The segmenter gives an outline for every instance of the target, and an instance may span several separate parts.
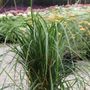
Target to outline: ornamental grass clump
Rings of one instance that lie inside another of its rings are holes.
[[[89,60],[90,60],[90,43],[89,41],[90,37],[88,32],[90,31],[89,26],[89,19],[86,19],[86,17],[83,19],[84,15],[78,15],[78,16],[71,14],[73,15],[67,15],[65,10],[64,10],[63,14],[58,14],[53,13],[45,16],[37,13],[32,12],[31,15],[26,18],[25,18],[22,16],[8,17],[0,19],[0,30],[1,40],[3,37],[3,42],[7,43],[9,39],[13,44],[17,44],[10,46],[12,49],[12,51],[17,54],[16,55],[15,58],[17,59],[16,62],[20,63],[23,67],[27,76],[29,90],[68,90],[73,89],[75,84],[80,84],[76,86],[78,86],[82,83],[85,83],[84,78],[79,75],[78,72],[79,71],[81,70],[78,65],[78,62],[82,60],[82,61],[85,60],[85,62]],[[73,79],[69,78],[68,81],[66,78],[71,75],[75,77]],[[88,23],[84,22],[83,24],[84,20],[88,21]],[[78,89],[81,90],[83,89]]]
[[[33,14],[32,19],[32,24],[24,23],[25,28],[25,33],[24,33],[19,30],[13,30],[13,34],[16,36],[17,40],[17,45],[12,46],[12,50],[18,55],[18,61],[23,67],[25,71],[28,78],[29,88],[31,90],[66,90],[73,87],[68,80],[65,79],[68,75],[73,74],[74,74],[75,70],[75,64],[76,60],[83,60],[83,58],[81,54],[78,49],[78,42],[81,43],[83,42],[79,28],[80,27],[76,27],[77,24],[76,21],[65,20],[58,22],[47,23],[39,14]],[[67,24],[64,24],[64,22],[67,22]],[[77,79],[77,81],[75,83],[79,81]]]

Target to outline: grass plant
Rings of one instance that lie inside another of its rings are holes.
[[[21,18],[12,20],[12,19],[6,19],[6,25],[3,21],[0,24],[2,26],[1,30],[4,34],[5,32],[5,43],[7,40],[7,38],[11,38],[12,36],[12,42],[16,41],[17,45],[14,45],[10,46],[13,52],[16,54],[17,62],[21,64],[24,69],[26,75],[28,79],[29,90],[68,90],[72,89],[73,90],[73,87],[76,82],[79,89],[80,90],[80,85],[83,85],[83,89],[85,88],[83,84],[83,83],[86,84],[87,83],[83,80],[85,79],[79,75],[78,70],[80,71],[81,69],[77,66],[77,62],[81,60],[83,61],[85,60],[89,61],[90,59],[90,58],[86,57],[89,56],[90,50],[90,46],[88,42],[90,41],[88,39],[90,37],[88,33],[87,32],[88,30],[89,32],[89,25],[86,32],[85,29],[86,30],[83,23],[82,22],[81,15],[75,16],[71,15],[65,16],[53,14],[49,15],[52,17],[44,17],[37,13],[36,14],[32,13],[30,21],[30,23],[25,19]],[[70,80],[65,79],[72,74],[74,77],[74,79]],[[84,15],[87,17],[84,19],[88,18],[88,15]],[[85,37],[83,36],[88,34],[88,38],[87,37],[86,35]],[[75,82],[72,85],[71,81]],[[88,23],[87,25],[89,24],[89,20],[88,19]],[[9,77],[11,76],[7,73]],[[80,22],[77,21],[80,20]],[[7,20],[9,21],[8,23]],[[20,29],[22,28],[23,30]]]
[[[69,20],[67,20],[63,18],[63,20],[59,22],[53,22],[50,24],[49,24],[38,14],[32,16],[32,23],[31,25],[26,22],[26,25],[27,27],[24,33],[19,30],[18,31],[16,30],[12,32],[16,35],[18,42],[19,48],[16,46],[11,48],[19,57],[18,62],[21,63],[25,71],[29,81],[30,89],[31,90],[59,90],[58,86],[60,86],[60,90],[65,90],[69,88],[70,87],[65,79],[65,77],[66,77],[71,74],[74,74],[75,70],[75,61],[87,59],[86,57],[82,56],[81,51],[82,51],[81,47],[79,50],[78,45],[80,43],[85,44],[86,48],[87,47],[86,42],[83,41],[83,39],[80,29],[79,31],[79,27],[75,27],[77,26],[77,21]],[[67,24],[65,23],[63,22],[67,22]]]

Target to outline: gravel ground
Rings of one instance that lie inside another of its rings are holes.
[[[14,57],[15,55],[15,54],[11,52],[7,53],[6,53],[7,52],[11,49],[10,48],[6,46],[0,45],[0,55],[4,53],[5,53],[0,59],[0,82],[1,80],[0,85],[0,90],[20,90],[19,88],[21,88],[21,90],[25,90],[27,90],[26,75],[25,77],[24,71],[21,66],[22,65],[16,64],[15,60],[16,61]],[[6,89],[1,89],[4,88]]]
[[[15,54],[11,52],[7,53],[6,52],[7,52],[11,49],[7,46],[5,45],[0,45],[0,55],[4,53],[5,53],[7,54],[5,54],[1,57],[0,58],[0,90],[20,90],[21,87],[21,90],[28,90],[27,85],[26,79],[27,81],[25,74],[24,75],[24,71],[21,66],[22,65],[17,64],[16,66],[15,62],[15,58],[12,58],[16,55]],[[78,75],[80,75],[79,79],[81,80],[73,86],[75,88],[72,90],[90,90],[90,86],[87,85],[83,83],[83,82],[80,77],[84,78],[89,85],[90,83],[90,73],[86,73],[89,72],[90,68],[90,64],[89,66],[90,63],[86,62],[82,62],[80,61],[77,66],[81,68],[84,68],[79,71],[77,75],[75,72],[77,78]],[[75,78],[74,75],[69,75],[66,79],[66,80],[70,80]],[[88,67],[88,71],[87,69]],[[73,83],[72,81],[71,83]]]

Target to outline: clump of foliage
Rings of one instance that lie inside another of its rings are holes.
[[[24,20],[22,17],[13,18],[15,17],[9,17],[7,16],[0,19],[0,43],[6,42],[7,43],[16,43],[17,41],[16,37],[13,33],[14,30],[16,30],[20,29],[22,31],[24,30],[19,28],[22,26],[23,28],[24,24],[23,26]]]
[[[76,24],[74,23],[77,21],[68,20],[68,22],[64,17],[62,21],[54,22],[53,22],[49,24],[38,14],[32,16],[32,24],[28,24],[27,21],[25,25],[27,26],[25,32],[26,33],[24,33],[19,30],[17,31],[18,30],[13,31],[13,32],[17,38],[18,42],[19,48],[16,46],[12,47],[12,49],[19,57],[18,62],[22,64],[23,68],[24,68],[29,81],[30,89],[33,90],[59,90],[58,86],[60,86],[60,89],[64,89],[62,90],[69,88],[69,83],[65,80],[65,76],[66,77],[72,73],[75,72],[75,63],[74,61],[82,59],[82,60],[84,59],[78,49],[78,44],[79,42],[83,43],[82,40],[82,35],[79,29],[75,28]],[[69,24],[63,23],[67,21],[68,23]],[[78,33],[80,34],[77,34]],[[77,57],[74,57],[75,56]]]
[[[17,60],[23,67],[28,78],[30,89],[31,90],[63,90],[73,88],[73,86],[68,79],[67,81],[65,78],[71,74],[75,76],[75,83],[79,81],[79,80],[77,77],[78,74],[77,74],[75,70],[79,68],[76,67],[76,62],[80,60],[89,60],[88,56],[89,56],[90,49],[89,47],[89,43],[87,43],[86,40],[89,42],[87,37],[86,31],[87,33],[86,29],[82,23],[88,16],[90,14],[85,15],[85,17],[82,21],[82,18],[80,17],[84,17],[84,15],[84,14],[77,13],[81,15],[69,14],[67,9],[61,14],[60,14],[63,9],[60,11],[57,9],[55,9],[54,13],[49,13],[48,15],[44,16],[44,13],[41,17],[42,12],[41,14],[35,13],[31,13],[30,20],[30,21],[26,19],[22,17],[17,19],[12,18],[5,18],[5,22],[4,20],[0,23],[1,27],[2,27],[0,31],[5,37],[5,41],[7,41],[9,38],[12,41],[17,43],[17,45],[11,46],[12,50],[12,51],[16,53],[18,57]],[[72,12],[74,13],[72,9],[70,8]],[[87,30],[89,31],[89,25]],[[80,23],[77,21],[80,20]],[[85,34],[85,38],[84,36]],[[87,51],[88,49],[88,53]]]

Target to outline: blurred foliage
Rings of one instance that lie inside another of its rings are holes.
[[[0,8],[3,4],[3,0],[0,0]]]
[[[33,0],[33,5],[47,6],[52,5],[60,5],[73,4],[78,1],[78,3],[87,4],[89,4],[90,2],[90,0],[78,0],[80,1],[76,0]],[[0,6],[3,6],[1,5],[6,4],[6,6],[14,6],[16,2],[17,6],[30,6],[30,4],[31,0],[7,0],[9,1],[5,0],[0,0]]]

